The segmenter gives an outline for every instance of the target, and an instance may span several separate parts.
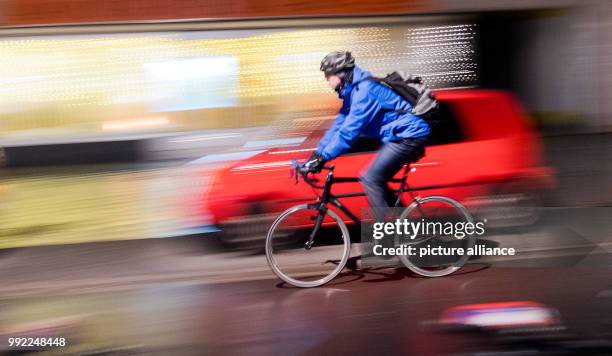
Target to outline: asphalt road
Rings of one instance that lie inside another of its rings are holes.
[[[491,245],[517,247],[518,255],[513,258],[475,259],[454,275],[432,279],[415,276],[405,269],[396,267],[347,269],[328,285],[313,289],[299,289],[283,284],[268,270],[264,255],[250,252],[226,252],[217,247],[212,236],[108,242],[5,250],[0,255],[0,349],[10,336],[24,335],[66,337],[70,342],[68,348],[49,350],[53,353],[123,355],[288,355],[352,354],[359,355],[455,355],[481,348],[487,351],[508,351],[502,346],[490,346],[488,338],[462,334],[438,332],[432,325],[447,308],[467,304],[533,300],[557,309],[570,333],[586,338],[609,332],[612,319],[612,267],[609,243],[609,225],[604,224],[609,208],[592,208],[587,210],[555,209],[546,215],[539,230],[490,233],[488,240]],[[353,255],[358,254],[360,245],[354,244]],[[567,230],[561,220],[574,229]]]
[[[49,335],[68,337],[70,346],[61,352],[86,352],[113,354],[285,355],[289,354],[310,355],[334,354],[353,355],[448,355],[466,351],[468,338],[461,334],[441,334],[433,330],[431,325],[446,308],[465,304],[523,300],[532,300],[552,306],[558,310],[572,333],[588,336],[609,331],[612,311],[612,269],[600,266],[541,268],[512,268],[474,262],[456,275],[437,279],[419,278],[402,269],[388,268],[345,272],[330,284],[317,289],[299,289],[287,286],[272,278],[253,281],[224,283],[169,283],[102,292],[85,288],[69,293],[3,299],[1,303],[3,337],[26,331],[34,336],[42,330]]]

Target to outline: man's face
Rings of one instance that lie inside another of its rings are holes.
[[[325,77],[329,87],[335,90],[340,87],[341,83],[341,78],[334,74],[325,73]]]

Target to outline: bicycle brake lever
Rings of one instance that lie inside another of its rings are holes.
[[[297,185],[299,182],[299,166],[296,161],[297,160],[292,160],[292,166],[293,168],[290,173],[291,177],[291,178],[295,177],[295,184]]]

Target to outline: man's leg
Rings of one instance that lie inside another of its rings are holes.
[[[393,195],[389,189],[387,183],[402,167],[406,163],[415,161],[422,156],[426,138],[418,138],[414,139],[406,139],[399,142],[390,142],[386,144],[379,150],[377,155],[368,169],[360,179],[363,185],[371,206],[374,212],[377,221],[384,221],[389,208],[389,197]]]

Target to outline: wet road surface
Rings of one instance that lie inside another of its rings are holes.
[[[471,263],[455,276],[433,279],[414,276],[405,269],[387,268],[347,271],[328,285],[313,289],[298,289],[286,285],[273,278],[254,281],[205,284],[194,282],[173,283],[144,286],[106,292],[84,288],[69,294],[1,299],[3,336],[17,330],[40,330],[45,325],[54,325],[59,335],[69,338],[72,352],[98,352],[113,350],[135,354],[236,354],[241,355],[300,354],[307,355],[330,354],[390,354],[435,355],[456,353],[463,350],[465,339],[459,336],[434,333],[428,324],[439,317],[446,308],[464,304],[522,300],[532,300],[550,305],[558,309],[567,325],[576,332],[588,335],[609,330],[612,312],[612,269],[605,264],[610,259],[603,257],[591,266],[548,268],[499,267],[482,263]]]

